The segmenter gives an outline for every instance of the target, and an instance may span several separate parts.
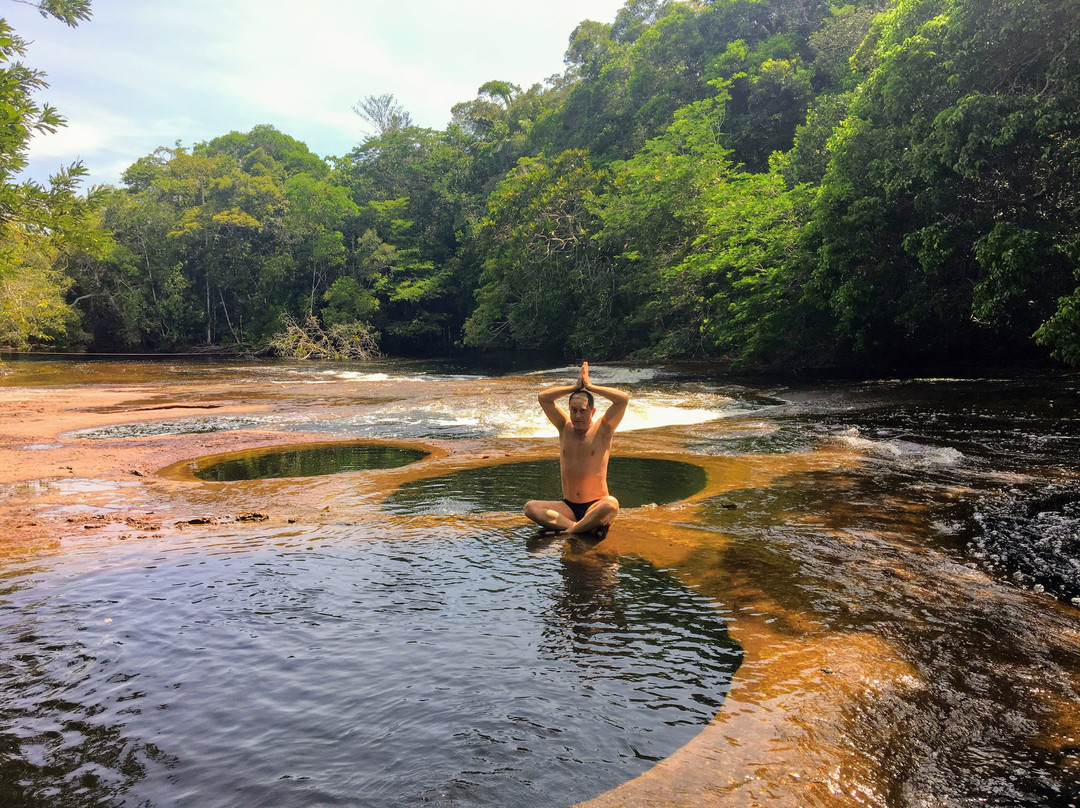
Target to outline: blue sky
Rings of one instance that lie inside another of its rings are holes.
[[[39,97],[57,108],[69,125],[55,134],[37,137],[31,145],[28,176],[42,182],[59,167],[81,158],[91,173],[87,183],[118,183],[121,173],[138,158],[179,140],[184,147],[234,130],[245,131],[258,124],[270,124],[307,144],[322,156],[344,154],[367,135],[367,126],[351,109],[364,96],[393,93],[419,125],[440,129],[448,123],[453,104],[474,98],[480,84],[498,78],[527,87],[565,69],[562,60],[571,31],[585,18],[610,23],[625,0],[391,0],[94,0],[92,19],[73,29],[20,3],[0,3],[0,13],[31,44],[24,62],[47,73],[50,86]]]

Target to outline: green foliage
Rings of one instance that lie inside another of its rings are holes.
[[[229,155],[241,164],[245,172],[254,175],[265,173],[273,173],[280,179],[300,174],[306,174],[316,178],[325,178],[329,172],[329,167],[323,159],[312,153],[306,145],[268,125],[258,125],[248,133],[233,132],[196,145],[193,150],[195,155],[211,156],[219,154]]]
[[[47,187],[16,182],[29,136],[63,124],[56,112],[33,101],[44,77],[17,62],[26,45],[0,22],[0,339],[14,345],[73,342],[85,332],[94,347],[172,349],[199,343],[259,348],[271,343],[288,355],[348,355],[353,343],[413,354],[461,344],[554,350],[576,356],[721,357],[750,366],[785,368],[854,364],[865,367],[952,357],[1053,356],[1080,364],[1080,37],[1080,9],[1073,0],[856,0],[842,7],[801,0],[629,0],[611,23],[584,21],[569,35],[565,73],[527,88],[495,78],[453,108],[445,131],[417,127],[392,94],[369,96],[355,109],[376,131],[347,154],[328,162],[271,125],[227,134],[187,149],[158,149],[125,171],[122,187],[78,196],[79,165],[60,172]],[[87,17],[89,2],[55,0],[36,5],[71,25]]]
[[[840,7],[831,7],[830,14],[818,29],[809,35],[807,43],[813,55],[812,64],[815,88],[820,92],[852,91],[863,74],[857,62],[853,62],[873,24],[878,9],[847,5]]]
[[[610,269],[598,254],[593,235],[598,221],[590,206],[604,178],[581,151],[568,150],[553,159],[525,158],[497,187],[489,199],[488,215],[481,224],[479,239],[484,260],[476,309],[466,325],[465,342],[472,345],[556,349],[561,347],[576,352],[592,348],[610,313],[613,279]]]
[[[19,350],[46,345],[65,344],[78,329],[78,314],[66,303],[65,294],[72,282],[67,276],[53,267],[53,254],[15,244],[7,248],[2,256],[4,271],[0,272],[0,345]]]
[[[1080,10],[1063,0],[1034,0],[1022,3],[962,0],[933,3],[904,0],[876,21],[861,58],[873,67],[828,143],[829,158],[811,229],[817,260],[809,290],[838,319],[840,333],[870,358],[969,349],[992,351],[1024,345],[1075,287],[1076,257],[1068,247],[1077,238],[1080,118],[1077,114]],[[1040,329],[1041,340],[1052,348],[1068,336],[1067,328]]]
[[[1080,366],[1080,291],[1060,298],[1055,313],[1034,332],[1039,344],[1050,347],[1054,357],[1073,366]]]
[[[40,2],[33,2],[33,0],[16,0],[37,7],[43,16],[51,16],[64,22],[71,27],[75,27],[81,22],[90,19],[91,13],[91,0],[40,0]]]
[[[40,346],[65,346],[80,340],[79,315],[66,298],[73,285],[71,270],[106,251],[110,239],[97,228],[95,195],[79,196],[78,185],[86,170],[79,163],[60,169],[47,184],[18,180],[18,174],[26,167],[28,142],[36,134],[54,132],[65,122],[49,105],[39,105],[33,96],[47,86],[43,73],[26,67],[18,58],[26,55],[27,44],[0,18],[0,293],[0,344],[21,349]],[[89,3],[78,0],[50,0],[35,4],[45,16],[53,16],[73,26],[89,17]]]
[[[621,343],[642,356],[723,355],[743,361],[775,363],[797,317],[798,294],[793,295],[788,281],[808,203],[805,189],[788,190],[779,174],[756,174],[738,170],[722,140],[727,87],[723,83],[716,97],[680,109],[672,125],[630,160],[613,166],[613,183],[601,201],[603,228],[601,240],[617,257],[622,299],[634,311]]]
[[[260,347],[279,329],[279,316],[289,312],[298,317],[312,314],[326,287],[346,270],[347,257],[342,226],[358,212],[345,190],[310,174],[285,172],[265,148],[273,139],[302,154],[291,138],[278,138],[273,130],[258,127],[250,137],[233,134],[191,154],[182,148],[162,149],[136,162],[124,175],[127,190],[111,192],[105,204],[105,222],[114,232],[120,247],[81,278],[96,346],[107,347],[173,348],[198,343]],[[240,143],[254,150],[236,158],[224,145]]]
[[[470,138],[460,126],[468,116],[460,109],[455,110],[458,121],[443,133],[411,126],[370,138],[336,163],[333,179],[348,189],[359,208],[353,240],[355,258],[352,271],[358,283],[372,294],[379,304],[372,316],[388,351],[424,352],[436,345],[444,348],[460,338],[462,324],[470,311],[477,270],[461,261],[483,206],[483,188],[489,184],[485,171],[477,167],[478,160],[487,160],[505,141],[488,139],[487,128],[477,123]],[[499,109],[498,117],[522,112],[516,105],[531,96],[504,82],[491,82],[480,89],[487,109]]]
[[[354,277],[345,276],[335,280],[322,298],[326,305],[322,312],[322,320],[329,326],[350,322],[369,322],[379,307],[379,302],[369,289],[362,287]]]
[[[624,341],[636,350],[656,354],[706,354],[704,327],[707,280],[683,270],[709,217],[708,189],[726,184],[735,173],[729,150],[722,143],[722,125],[727,92],[723,88],[714,98],[693,104],[676,114],[674,123],[659,137],[649,141],[632,159],[614,165],[612,186],[601,200],[603,228],[601,236],[606,249],[616,255],[623,294],[632,299],[633,314],[628,323],[629,333]]]
[[[766,172],[772,152],[790,149],[798,125],[805,119],[808,106],[813,95],[810,72],[803,66],[796,39],[791,34],[779,34],[761,42],[751,49],[743,39],[730,42],[723,54],[713,62],[711,70],[725,80],[729,88],[730,100],[725,131],[736,160],[755,172]]]
[[[829,143],[837,129],[846,116],[851,98],[850,93],[835,95],[823,94],[816,97],[811,103],[805,121],[797,127],[793,146],[786,155],[780,168],[790,184],[808,183],[818,186],[822,185],[829,160]]]

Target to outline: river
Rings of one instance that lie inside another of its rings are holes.
[[[14,361],[0,380],[0,509],[4,563],[0,793],[4,805],[640,805],[1066,806],[1080,804],[1080,377],[1068,373],[793,384],[724,379],[697,368],[593,366],[594,381],[628,390],[633,401],[615,440],[612,491],[627,505],[604,541],[537,537],[515,504],[551,475],[555,438],[534,400],[540,388],[575,378],[572,366],[499,373],[441,363],[386,361],[355,365],[163,361]],[[394,455],[383,467],[253,480],[197,476],[210,454],[248,465],[269,447],[356,443]]]

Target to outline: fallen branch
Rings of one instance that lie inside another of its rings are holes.
[[[377,345],[378,334],[365,323],[356,322],[336,324],[326,329],[315,317],[309,317],[301,324],[287,314],[283,318],[285,329],[270,340],[269,347],[279,356],[303,359],[330,360],[368,360],[380,356]]]

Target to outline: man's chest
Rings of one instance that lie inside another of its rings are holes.
[[[603,457],[607,452],[610,442],[600,429],[593,428],[582,436],[572,431],[564,436],[561,442],[561,454],[565,459],[586,461],[590,459]]]

